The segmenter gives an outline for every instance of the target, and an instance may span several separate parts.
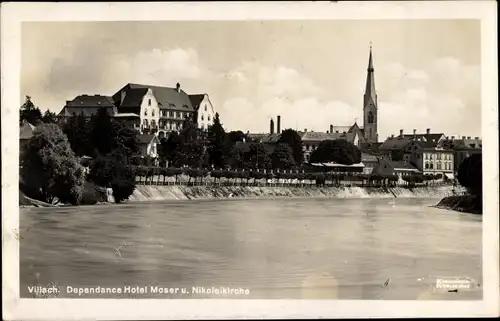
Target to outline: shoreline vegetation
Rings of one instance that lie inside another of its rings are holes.
[[[461,212],[482,215],[482,211],[481,200],[478,200],[478,196],[471,194],[465,194],[461,195],[457,195],[444,197],[438,204],[433,207],[442,209],[446,209]]]
[[[149,137],[145,146],[138,131],[126,123],[111,117],[105,108],[101,108],[89,118],[82,114],[56,121],[50,117],[43,118],[28,96],[20,111],[20,121],[29,120],[32,115],[37,122],[31,137],[20,145],[20,163],[19,206],[47,206],[92,205],[102,203],[119,203],[133,200],[137,194],[147,190],[176,191],[181,199],[206,198],[306,196],[353,197],[415,197],[447,197],[457,188],[441,173],[423,173],[398,176],[395,172],[386,172],[375,167],[370,174],[359,172],[359,168],[349,166],[361,163],[361,149],[345,139],[323,140],[305,162],[302,139],[294,129],[287,129],[281,132],[279,140],[274,143],[265,143],[258,140],[254,141],[240,130],[226,132],[216,112],[212,125],[206,130],[199,129],[194,119],[186,118],[180,131],[173,131],[166,137],[161,138],[155,152],[151,156]],[[458,181],[470,194],[481,195],[481,154],[471,156],[462,162],[459,169]],[[449,203],[451,208],[464,209],[469,207],[450,200],[441,202],[441,207]],[[314,165],[327,163],[343,165],[335,168],[325,168]],[[443,194],[434,192],[441,187],[449,191]]]

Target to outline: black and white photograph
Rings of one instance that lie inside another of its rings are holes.
[[[56,318],[156,318],[267,317],[255,311],[261,303],[283,307],[290,302],[319,303],[321,310],[282,309],[268,317],[318,316],[433,316],[475,316],[498,316],[498,119],[496,33],[496,3],[488,1],[469,2],[417,3],[291,3],[287,6],[274,3],[236,3],[74,4],[48,4],[44,15],[42,4],[2,5],[2,180],[3,222],[4,278],[10,278],[3,303],[12,320]],[[84,311],[55,312],[56,302],[65,302]],[[335,312],[333,307],[349,303],[365,312]],[[135,304],[142,305],[143,312],[124,313]],[[93,304],[115,311],[91,312]],[[163,305],[177,306],[177,312],[166,311]],[[422,308],[402,308],[415,301]],[[427,19],[424,8],[436,8]],[[403,6],[415,15],[402,14]]]

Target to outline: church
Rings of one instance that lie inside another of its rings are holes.
[[[363,100],[363,126],[358,125],[356,121],[352,125],[344,126],[337,126],[331,125],[326,132],[305,131],[297,131],[301,137],[304,151],[304,158],[307,162],[312,151],[316,149],[320,142],[326,140],[346,139],[357,146],[363,151],[369,152],[372,148],[376,150],[381,143],[378,142],[378,102],[375,84],[374,67],[372,51],[372,47],[370,46],[367,75]],[[270,130],[268,134],[250,134],[251,138],[264,143],[276,143],[279,139],[281,132],[281,116],[277,116],[277,130],[275,131],[273,118],[270,121]]]

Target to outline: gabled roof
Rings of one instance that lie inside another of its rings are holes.
[[[398,137],[396,138],[389,138],[384,142],[382,144],[379,148],[380,151],[388,151],[399,150],[403,150],[409,142],[411,141],[405,138]]]
[[[428,134],[424,133],[426,134],[414,134],[416,135],[410,134],[404,134],[403,137],[410,140],[419,141],[426,141],[433,144],[433,148],[434,147],[438,144],[440,138],[441,139],[444,135],[444,133],[432,133]]]
[[[33,135],[33,133],[36,127],[28,122],[25,121],[20,127],[20,139],[23,140],[29,140]]]
[[[113,100],[118,107],[120,112],[131,112],[138,113],[138,111],[131,109],[138,109],[142,103],[142,99],[149,89],[151,89],[158,103],[160,108],[187,111],[194,111],[191,101],[188,95],[181,88],[178,92],[176,88],[129,83],[112,96]],[[122,94],[121,96],[122,91],[125,91],[125,96],[123,102],[121,102]]]
[[[332,126],[332,133],[346,133],[350,131],[353,126],[352,125],[350,126]]]
[[[406,170],[419,171],[412,165],[404,161],[389,161],[388,159],[388,162],[392,167],[395,170]]]
[[[251,139],[258,142],[262,142],[260,141],[269,134],[263,133],[250,133],[246,135]]]
[[[275,133],[273,134],[269,134],[261,138],[261,142],[264,143],[277,143],[281,137],[281,134]]]
[[[157,136],[152,134],[142,134],[138,135],[139,144],[147,144],[151,143],[154,139],[158,140]]]
[[[376,143],[364,142],[360,144],[360,150],[363,152],[369,153],[376,154],[380,153],[380,146],[384,143]]]
[[[453,149],[458,150],[463,150],[472,149],[470,150],[478,149],[482,149],[482,139],[455,139],[453,140],[450,139],[443,141],[443,146],[448,146]]]
[[[303,133],[301,138],[303,142],[318,142],[326,140],[334,140],[338,139],[343,135],[340,133],[330,133],[320,132],[308,131]]]
[[[115,107],[112,97],[107,96],[95,95],[88,95],[84,94],[76,97],[72,100],[67,102],[65,107]]]
[[[361,158],[362,162],[365,163],[372,162],[370,163],[377,162],[378,162],[378,157],[375,156],[367,153],[363,153],[362,151]]]
[[[193,105],[194,110],[198,110],[200,106],[201,103],[205,97],[205,94],[194,94],[192,95],[188,95],[191,102],[192,107]]]

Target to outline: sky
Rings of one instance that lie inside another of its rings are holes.
[[[405,133],[424,132],[427,128],[451,136],[481,136],[481,102],[480,77],[481,62],[480,23],[476,20],[275,20],[271,21],[173,21],[151,22],[24,22],[22,28],[21,97],[29,94],[37,107],[59,112],[66,102],[81,94],[112,95],[129,82],[174,87],[177,81],[188,94],[207,93],[227,130],[269,132],[269,120],[281,114],[282,128],[302,130],[327,131],[330,124],[337,126],[362,124],[362,110],[370,43],[372,43],[376,86],[379,105],[379,138],[383,139],[404,129]]]

